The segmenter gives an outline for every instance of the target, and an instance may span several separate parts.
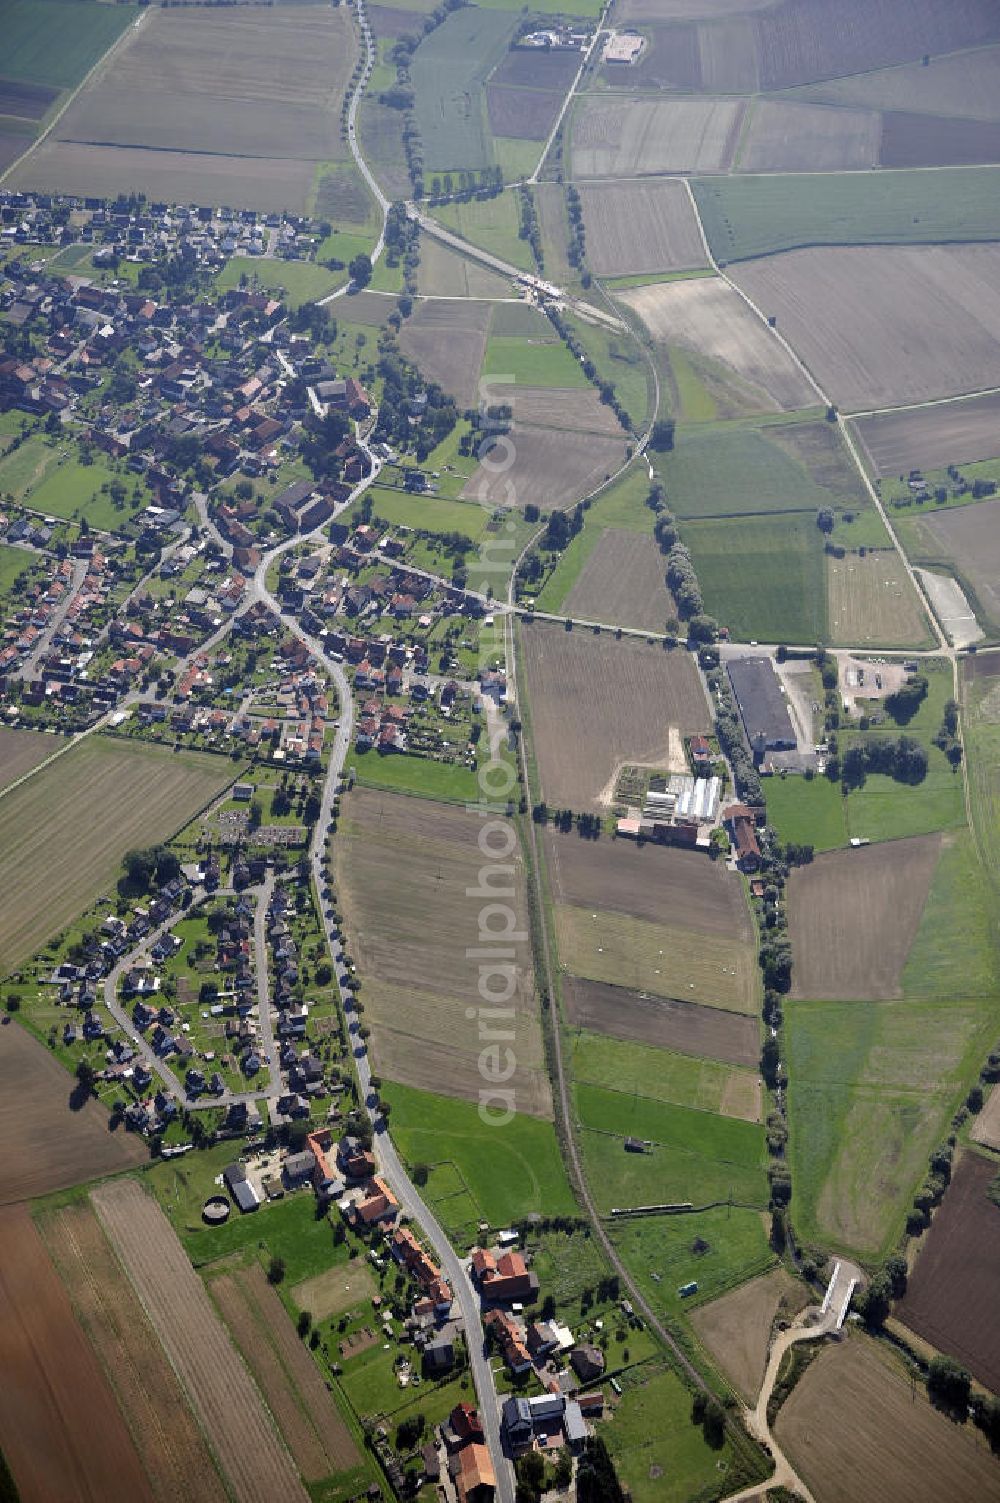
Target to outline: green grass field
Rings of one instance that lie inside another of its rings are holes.
[[[0,600],[8,593],[20,577],[30,570],[35,560],[34,555],[17,548],[0,545]]]
[[[827,625],[825,560],[821,537],[813,515],[793,513],[774,517],[685,522],[682,527],[682,540],[688,545],[703,594],[706,611],[729,629],[734,639],[808,644],[825,640]]]
[[[473,540],[481,538],[490,517],[489,510],[475,503],[465,503],[437,496],[419,495],[382,486],[374,486],[366,494],[372,498],[375,515],[388,523],[438,534],[459,533]]]
[[[350,750],[347,766],[356,770],[358,782],[364,786],[414,794],[432,799],[461,803],[475,802],[480,795],[476,773],[462,765],[432,761],[428,758],[403,754],[382,755],[374,747],[366,751]]]
[[[840,479],[843,485],[818,483],[806,465],[779,440],[785,434],[791,444],[798,437],[827,439],[830,430],[818,425],[765,426],[758,429],[729,425],[680,432],[674,449],[660,460],[672,511],[682,518],[714,517],[773,512],[817,512],[820,508],[848,506],[852,510],[865,503],[856,478],[846,467],[842,475],[827,475],[828,482]]]
[[[689,1499],[715,1497],[733,1460],[728,1444],[720,1451],[711,1450],[700,1427],[691,1423],[691,1392],[672,1370],[661,1369],[640,1386],[629,1385],[621,1401],[615,1407],[613,1421],[602,1424],[599,1430],[614,1460],[616,1469],[635,1503],[688,1503]]]
[[[324,296],[348,281],[348,271],[333,271],[313,262],[287,261],[234,255],[216,277],[216,285],[221,292],[240,287],[241,278],[245,278],[244,285],[253,290],[267,291],[287,302],[288,306],[294,309]],[[329,252],[346,263],[357,254],[370,252],[374,237],[340,235],[337,250]]]
[[[808,245],[891,244],[985,241],[1000,239],[1000,166],[919,171],[902,171],[746,176],[694,180],[693,189],[714,257],[722,264]]]
[[[415,116],[422,143],[427,172],[463,170],[479,171],[493,164],[494,156],[486,116],[484,82],[503,54],[514,25],[512,15],[471,7],[453,12],[422,41],[411,61],[411,78],[415,96]]]
[[[140,506],[148,502],[148,493],[134,475],[117,474],[100,456],[87,466],[81,463],[68,435],[52,441],[34,432],[17,449],[0,459],[0,491],[7,492],[17,501],[43,514],[68,519],[85,517],[93,527],[103,530],[116,530]],[[118,479],[125,486],[126,496],[120,511],[101,489]],[[134,497],[138,485],[139,498]]]
[[[797,775],[771,777],[763,784],[769,822],[782,842],[812,844],[817,853],[845,846],[848,840],[845,801],[839,784],[820,775],[810,780]]]
[[[82,80],[105,52],[141,12],[136,5],[92,3],[87,0],[7,0],[0,2],[0,30],[4,43],[1,67],[5,77],[61,89],[71,88]]]
[[[525,270],[534,271],[534,263],[528,242],[519,238],[519,214],[516,198],[512,192],[503,192],[495,197],[483,200],[474,199],[468,202],[443,204],[435,208],[434,215],[445,227],[455,232],[471,244],[487,250],[504,260]]]
[[[668,1320],[675,1320],[683,1311],[707,1302],[774,1263],[765,1228],[765,1219],[758,1210],[726,1205],[697,1213],[616,1221],[612,1227],[613,1241],[656,1311]],[[691,1280],[699,1284],[695,1295],[682,1300],[676,1291]],[[693,1248],[697,1238],[708,1246],[702,1253]]]
[[[995,881],[1000,875],[1000,675],[984,673],[966,677],[962,694],[964,736],[968,763],[972,817],[982,860]]]
[[[135,477],[129,476],[127,481],[97,459],[91,465],[84,465],[72,457],[47,470],[44,481],[26,497],[26,504],[40,512],[68,519],[86,518],[93,528],[110,531],[119,528],[129,515],[148,501],[148,493],[141,487],[139,497],[135,499]],[[102,486],[111,484],[117,479],[127,486],[127,498],[121,510],[116,509],[109,495],[100,493]]]
[[[953,997],[979,998],[992,1007],[1000,995],[1000,955],[998,951],[994,897],[982,867],[975,840],[968,830],[960,830],[945,838],[922,919],[903,973],[902,984],[905,997],[949,999]],[[956,976],[956,955],[961,957],[959,972]]]
[[[581,1084],[574,1087],[574,1098],[581,1127],[580,1140],[589,1183],[601,1210],[656,1203],[690,1201],[698,1206],[732,1198],[738,1203],[762,1206],[767,1203],[763,1133],[759,1126],[630,1094]],[[626,1153],[623,1146],[626,1135],[653,1142],[653,1148],[645,1154]]]
[[[589,385],[581,367],[562,342],[530,342],[522,338],[493,336],[488,340],[481,376],[485,378],[512,377],[516,384],[534,387],[574,388],[584,389]]]
[[[347,1261],[348,1247],[334,1245],[330,1220],[317,1217],[315,1199],[311,1194],[293,1195],[266,1205],[254,1216],[234,1216],[221,1227],[208,1228],[201,1219],[201,1207],[208,1196],[219,1192],[214,1179],[235,1156],[235,1144],[221,1143],[178,1159],[159,1161],[146,1172],[148,1184],[180,1236],[193,1263],[198,1267],[236,1253],[251,1253],[261,1259],[273,1255],[285,1258],[287,1287]]]
[[[518,1114],[502,1128],[485,1124],[476,1105],[390,1083],[382,1092],[392,1109],[391,1132],[400,1152],[410,1166],[422,1162],[433,1166],[425,1194],[450,1234],[474,1235],[476,1222],[469,1223],[470,1212],[498,1228],[535,1210],[547,1216],[575,1214],[575,1204],[562,1163],[552,1124]]]
[[[785,1012],[789,1084],[790,1161],[794,1188],[792,1211],[799,1236],[807,1240],[872,1257],[889,1248],[900,1232],[913,1193],[926,1171],[928,1154],[947,1132],[947,1123],[983,1056],[995,1040],[999,1010],[995,998],[945,1002],[795,1003]]]
[[[901,733],[918,739],[928,750],[928,772],[923,782],[914,785],[898,782],[883,774],[869,774],[863,787],[848,794],[846,814],[849,835],[878,841],[957,828],[966,822],[962,774],[953,770],[944,753],[931,742],[941,725],[944,706],[952,691],[951,668],[935,659],[921,664],[928,679],[928,693],[913,719],[906,725],[897,726],[890,720],[878,729],[867,733],[853,731],[840,733],[841,752],[854,742],[882,737],[897,738]]]
[[[739,1092],[741,1098],[748,1101],[755,1097],[757,1077],[755,1072],[715,1061],[677,1054],[663,1049],[583,1031],[568,1033],[565,1051],[569,1070],[576,1082],[628,1093],[699,1111],[719,1113],[728,1094]]]

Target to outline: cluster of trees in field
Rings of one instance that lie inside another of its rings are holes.
[[[517,188],[517,202],[519,214],[519,238],[529,243],[538,273],[544,272],[544,255],[536,203],[532,188],[525,183]]]
[[[566,202],[569,225],[569,240],[567,256],[570,265],[581,272],[581,283],[585,288],[590,286],[592,278],[585,266],[586,248],[586,233],[581,198],[576,188],[571,185],[566,187]]]
[[[928,754],[926,748],[912,736],[900,736],[897,740],[873,737],[849,747],[839,760],[839,777],[845,792],[863,787],[869,773],[882,773],[899,782],[917,784],[925,779],[928,767]],[[831,763],[836,763],[837,759],[831,758],[826,770],[829,777]]]
[[[468,201],[473,198],[484,199],[496,197],[503,191],[504,181],[502,168],[497,164],[475,171],[463,169],[453,173],[449,172],[434,176],[431,182],[430,203],[446,201]]]
[[[584,812],[575,813],[571,808],[551,808],[542,800],[532,807],[532,817],[535,822],[542,824],[550,823],[562,833],[569,833],[574,826],[581,837],[595,840],[600,838],[602,827],[600,816],[594,813]]]

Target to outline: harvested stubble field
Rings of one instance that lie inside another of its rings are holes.
[[[93,736],[4,796],[2,838],[0,842],[0,890],[9,895],[0,918],[0,974],[8,973],[113,883],[125,851],[171,836],[238,774],[239,769],[226,758],[187,752],[174,754],[169,748]]]
[[[474,1008],[479,1002],[479,966],[466,952],[478,942],[478,905],[465,894],[478,883],[484,860],[478,841],[480,818],[463,807],[357,788],[346,798],[334,854],[350,949],[358,966],[378,1072],[405,1085],[446,1091],[462,1098],[477,1100],[482,1082],[479,1067],[480,1041]],[[520,1111],[544,1117],[552,1112],[528,945],[515,944],[518,986],[508,1005],[517,1010],[518,1068],[512,1082]],[[509,881],[524,908],[523,871],[515,856]]]
[[[50,756],[62,743],[55,738],[42,734],[0,726],[0,789],[4,788]]]
[[[571,506],[610,479],[626,462],[628,447],[624,431],[619,429],[619,436],[531,426],[522,422],[515,428],[514,461],[507,469],[503,466],[510,448],[498,440],[495,454],[488,452],[485,457],[489,462],[478,467],[462,492],[463,499],[473,499],[492,506],[523,506],[531,502],[548,510]],[[494,387],[493,392],[503,395],[503,387]]]
[[[746,106],[741,100],[667,100],[586,95],[575,113],[572,129],[572,161],[574,178],[630,177],[666,173],[715,173],[729,170]]]
[[[609,1036],[736,1065],[755,1066],[760,1055],[759,1024],[755,1018],[675,1000],[629,991],[622,987],[565,975],[562,979],[562,990],[567,1019],[572,1025]]]
[[[258,1263],[246,1268],[236,1268],[210,1280],[209,1290],[247,1363],[306,1483],[313,1483],[361,1464],[361,1456],[306,1346],[295,1330],[286,1310]]]
[[[595,275],[605,277],[685,270],[708,265],[696,217],[685,184],[675,181],[584,185],[580,191],[586,228],[588,265]]]
[[[1000,500],[994,499],[976,504],[945,510],[906,520],[900,529],[900,535],[910,557],[922,563],[952,565],[984,626],[991,626],[994,633],[1000,630]]]
[[[778,327],[836,404],[848,412],[919,402],[1000,385],[1000,245],[953,245],[908,247],[862,246],[799,250],[741,264],[734,273],[736,281],[764,313],[777,318]],[[702,287],[708,282],[675,285]]]
[[[620,529],[604,529],[562,607],[566,614],[574,618],[661,632],[676,609],[665,583],[665,560],[657,543],[651,536]]]
[[[759,411],[790,411],[809,407],[818,401],[814,388],[787,350],[730,286],[718,278],[697,278],[625,290],[618,296],[642,319],[655,343],[665,346],[673,345],[716,363],[735,390],[735,396]]]
[[[6,1146],[0,1171],[0,1205],[33,1198],[145,1162],[148,1154],[144,1143],[122,1131],[109,1132],[107,1110],[92,1097],[79,1111],[68,1106],[75,1082],[47,1049],[22,1027],[12,1023],[0,1030],[0,1138]]]
[[[700,854],[647,844],[641,849],[624,840],[596,846],[575,836],[548,833],[545,840],[546,858],[554,896],[560,957],[565,970],[591,980],[748,1014],[756,1010],[756,965],[750,923],[739,882]]]
[[[827,555],[827,582],[829,633],[830,645],[911,646],[933,645],[922,606],[901,559],[895,550],[870,551],[863,556],[850,552],[843,558]]]
[[[755,105],[740,149],[738,170],[749,173],[858,171],[872,168],[878,164],[881,134],[881,118],[877,112],[773,100],[760,100]]]
[[[921,921],[941,847],[941,836],[931,835],[826,853],[792,872],[788,886],[788,918],[793,950],[793,996],[800,998],[876,1000],[902,996],[902,972]]]
[[[536,621],[522,628],[521,641],[542,797],[553,807],[602,808],[609,802],[619,769],[629,763],[665,765],[671,754],[671,730],[682,735],[710,732],[712,718],[693,659],[683,650],[666,651],[661,645],[574,631]]]
[[[773,1324],[780,1310],[784,1318],[790,1318],[808,1303],[809,1296],[805,1285],[794,1279],[781,1267],[747,1283],[696,1310],[691,1317],[695,1332],[721,1370],[733,1384],[744,1401],[751,1405],[755,1403],[764,1376]]]
[[[193,1409],[235,1494],[248,1503],[271,1503],[278,1497],[305,1503],[308,1496],[252,1380],[212,1306],[204,1286],[190,1264],[177,1237],[157,1203],[133,1180],[123,1179],[101,1187],[92,1197],[99,1217],[190,1400]]]
[[[58,139],[83,143],[321,162],[344,155],[339,130],[340,104],[357,55],[354,30],[349,10],[316,7],[305,22],[297,9],[248,7],[213,9],[181,8],[151,10],[99,79],[82,91],[58,123]]]
[[[56,132],[18,170],[19,185],[108,196],[138,188],[152,198],[304,210],[311,191],[317,163],[343,157],[338,111],[357,55],[354,25],[348,10],[312,8],[305,26],[297,9],[246,7],[210,10],[182,7],[150,10],[106,68],[87,85],[60,120]]]
[[[920,1383],[912,1385],[898,1358],[859,1333],[840,1343],[828,1345],[806,1371],[777,1416],[775,1433],[783,1449],[810,1489],[826,1503],[855,1503],[862,1497],[869,1503],[940,1503],[944,1498],[987,1500],[1000,1499],[1000,1469],[986,1444],[978,1440],[970,1425],[959,1427],[932,1407]]]
[[[931,470],[946,468],[950,464],[974,463],[994,458],[1000,445],[1000,393],[925,408],[883,413],[855,420],[854,427],[876,475],[882,477],[905,475],[912,469]]]
[[[935,1213],[928,1233],[921,1239],[904,1298],[895,1310],[899,1319],[939,1350],[959,1360],[978,1380],[995,1393],[1000,1391],[1000,1262],[995,1255],[1000,1230],[1000,1209],[987,1193],[997,1173],[996,1161],[969,1151],[962,1156],[940,1208]]]
[[[39,1226],[82,1326],[110,1379],[159,1503],[225,1503],[228,1494],[174,1372],[91,1207],[80,1202],[44,1216]]]
[[[0,1447],[13,1477],[21,1503],[52,1503],[55,1499],[99,1503],[119,1497],[154,1503],[153,1493],[106,1378],[74,1315],[66,1292],[47,1254],[27,1207],[11,1207],[0,1211],[0,1365],[5,1377],[0,1389]]]
[[[563,968],[589,979],[669,998],[684,997],[694,1002],[750,1015],[757,1011],[756,958],[753,947],[727,937],[706,938],[705,933],[671,924],[652,923],[620,912],[563,905],[555,909],[557,942]]]
[[[478,406],[480,375],[493,305],[485,301],[458,301],[442,298],[423,301],[401,328],[400,346],[404,354],[418,365],[425,378],[440,385],[464,408]]]
[[[511,406],[516,432],[523,425],[539,428],[569,429],[582,434],[603,434],[620,437],[622,429],[612,409],[600,400],[598,393],[591,387],[541,387],[514,385],[496,394]]]

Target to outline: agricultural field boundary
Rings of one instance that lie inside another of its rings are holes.
[[[94,64],[77,86],[69,93],[42,132],[32,140],[27,149],[0,173],[0,186],[16,168],[20,167],[53,132],[68,109],[96,75],[111,59],[114,55],[133,35],[147,18],[148,10],[143,9],[133,22],[115,40],[107,50]]]

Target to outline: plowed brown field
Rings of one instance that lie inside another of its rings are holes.
[[[68,1104],[75,1082],[44,1046],[17,1024],[12,1023],[0,1029],[0,1141],[5,1145],[0,1166],[0,1205],[28,1199],[145,1162],[148,1156],[143,1141],[120,1130],[113,1134],[108,1130],[108,1112],[92,1098],[78,1111],[72,1111]]]
[[[605,807],[600,798],[622,766],[633,762],[665,766],[670,754],[671,728],[682,735],[710,731],[709,707],[692,658],[683,650],[668,651],[635,639],[616,640],[609,632],[598,637],[580,630],[568,632],[561,627],[536,621],[525,626],[520,637],[542,795],[550,805],[580,810]]]
[[[0,1211],[0,1441],[0,1446],[18,1488],[21,1503],[104,1503],[117,1498],[154,1503],[154,1495],[109,1386],[73,1314],[70,1303],[26,1207],[12,1207]]]

